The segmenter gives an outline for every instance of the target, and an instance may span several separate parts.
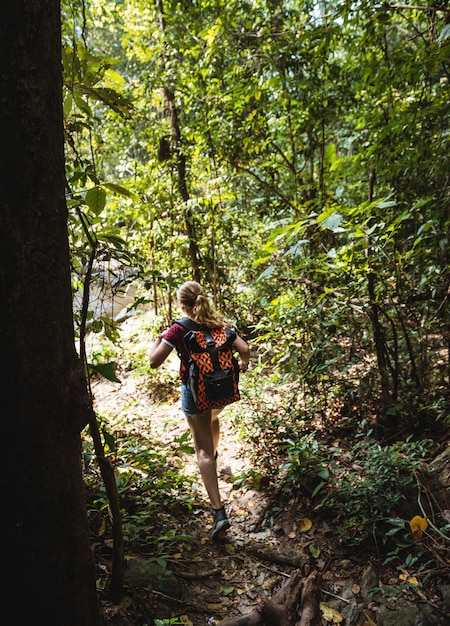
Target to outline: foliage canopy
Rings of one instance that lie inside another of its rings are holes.
[[[63,5],[67,166],[74,274],[82,277],[94,246],[96,260],[114,259],[138,272],[147,299],[170,320],[170,296],[175,285],[189,277],[200,279],[212,290],[217,303],[257,340],[280,374],[301,382],[307,390],[325,397],[331,391],[364,407],[366,399],[380,400],[380,417],[395,425],[399,419],[442,419],[442,397],[448,377],[448,329],[449,191],[447,139],[449,130],[449,33],[446,14],[439,4],[352,2],[233,0],[225,4],[214,0],[192,2],[67,0]]]

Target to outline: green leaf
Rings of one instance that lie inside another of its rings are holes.
[[[309,547],[309,551],[312,556],[312,557],[317,559],[320,555],[321,549],[314,545],[315,544],[310,544]]]
[[[124,197],[139,201],[140,200],[139,196],[135,193],[126,188],[121,185],[114,183],[104,183],[103,186],[113,192]]]
[[[344,230],[340,225],[342,221],[342,215],[335,212],[328,216],[323,219],[318,218],[318,221],[321,226],[330,230],[333,232],[343,232]]]
[[[99,374],[108,380],[115,382],[121,382],[121,380],[116,376],[114,368],[116,364],[115,362],[111,362],[103,364],[88,364],[89,372],[95,372]]]
[[[221,595],[226,596],[230,595],[234,590],[234,587],[230,586],[228,587],[223,587],[221,590]]]
[[[101,187],[95,187],[86,192],[85,197],[85,201],[88,206],[96,215],[100,214],[104,207],[106,202],[106,193]]]
[[[437,40],[439,44],[441,44],[447,39],[450,37],[450,24],[445,24]]]
[[[270,265],[265,271],[260,274],[256,281],[256,283],[269,278],[272,274],[275,269],[275,267],[274,265]]]
[[[104,241],[113,244],[117,249],[121,250],[126,248],[126,243],[124,239],[113,233],[104,232],[96,234],[98,241]]]
[[[115,438],[108,430],[104,429],[102,430],[105,442],[108,447],[110,451],[116,451],[116,442]]]

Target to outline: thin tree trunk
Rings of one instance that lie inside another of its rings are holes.
[[[368,260],[369,271],[367,280],[369,300],[370,304],[369,314],[372,326],[373,335],[381,386],[381,391],[384,416],[386,416],[388,409],[391,404],[391,397],[388,373],[389,365],[385,338],[382,326],[379,317],[378,305],[376,299],[375,285],[376,275],[370,268],[370,263],[372,252],[370,235],[367,239],[366,255]],[[370,175],[368,200],[372,203],[375,180],[375,172],[372,170]]]
[[[178,186],[182,200],[186,207],[185,212],[185,221],[184,221],[186,233],[189,241],[189,253],[193,275],[193,279],[199,282],[201,277],[200,276],[199,254],[193,222],[193,214],[191,208],[187,205],[189,198],[186,173],[186,159],[181,146],[181,132],[179,124],[178,112],[175,103],[175,97],[173,92],[165,88],[164,93],[169,106],[172,131],[173,142],[175,146],[175,153],[178,181]]]
[[[113,466],[105,454],[97,419],[93,409],[89,414],[89,426],[96,456],[109,504],[109,512],[112,529],[113,543],[113,550],[110,583],[110,592],[112,600],[117,603],[122,596],[125,565],[123,530],[119,495]],[[89,377],[85,342],[85,338],[92,270],[93,264],[96,256],[97,242],[92,239],[86,226],[82,220],[86,235],[92,247],[89,262],[84,281],[81,322],[80,327],[80,357],[85,368],[86,376]],[[90,396],[92,401],[92,394],[89,387]]]
[[[181,133],[177,108],[175,102],[175,95],[172,90],[164,87],[163,92],[168,104],[171,123],[172,135],[172,139],[175,150],[175,160],[177,171],[178,188],[185,207],[185,215],[184,224],[189,243],[189,255],[192,269],[193,279],[199,282],[201,277],[200,270],[199,253],[193,221],[193,212],[187,204],[189,199],[186,171],[186,157],[182,149]],[[164,8],[162,0],[156,1],[159,18],[161,35],[164,43],[165,35],[165,31]]]

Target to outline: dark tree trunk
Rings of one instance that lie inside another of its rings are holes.
[[[83,368],[77,356],[74,344],[66,206],[64,196],[65,183],[63,142],[60,8],[58,0],[18,0],[3,5],[0,30],[0,342],[3,365],[0,381],[0,399],[2,414],[2,538],[3,594],[14,613],[13,622],[20,624],[41,622],[61,626],[92,626],[100,623],[95,583],[95,571],[89,540],[81,465],[81,431],[92,411]]]
[[[383,405],[383,416],[385,420],[388,414],[388,410],[392,403],[392,398],[389,381],[389,359],[384,331],[380,320],[379,307],[376,297],[375,286],[376,276],[374,271],[370,269],[372,253],[372,243],[369,235],[367,239],[366,255],[368,262],[369,269],[367,282],[370,307],[369,312],[369,316],[372,327],[373,337],[376,354],[381,386],[381,394]],[[370,174],[368,200],[372,203],[376,175],[373,169]],[[391,423],[395,419],[391,417]]]

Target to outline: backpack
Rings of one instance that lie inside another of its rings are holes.
[[[184,345],[189,356],[188,369],[189,374],[188,381],[195,403],[200,411],[211,409],[221,408],[240,399],[238,384],[239,380],[239,365],[233,353],[232,344],[236,338],[235,331],[226,327],[211,329],[195,322],[189,318],[183,318],[175,321],[187,330],[184,336]]]

